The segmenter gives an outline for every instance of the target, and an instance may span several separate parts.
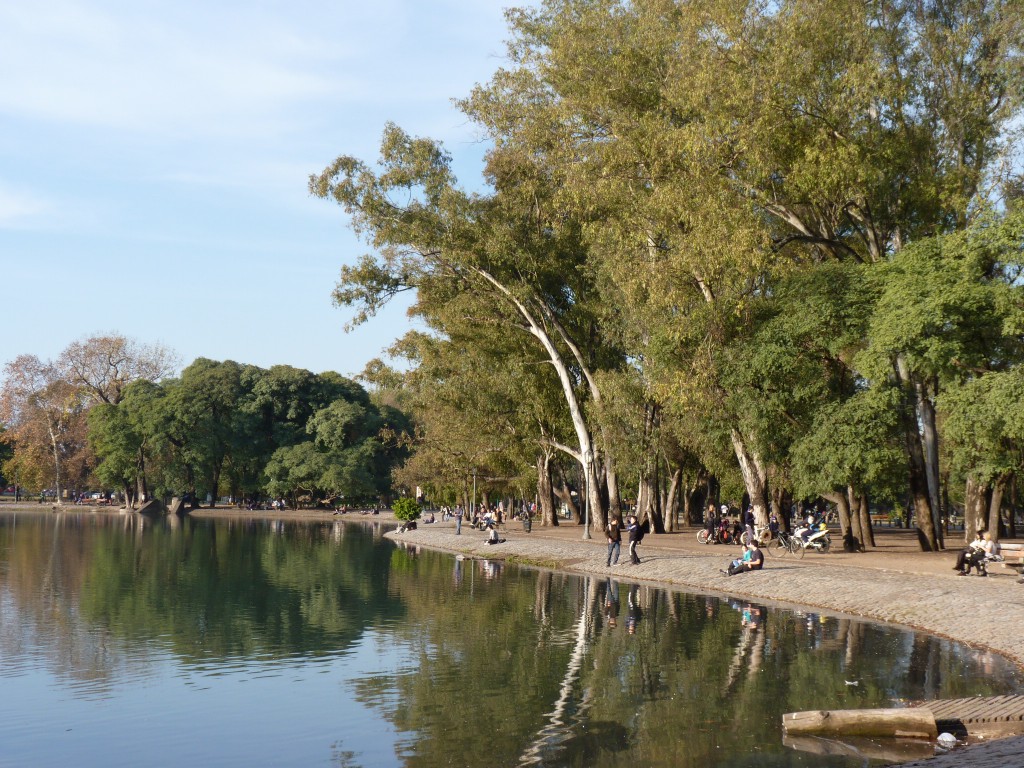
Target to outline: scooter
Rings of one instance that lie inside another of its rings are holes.
[[[823,554],[830,550],[831,540],[827,525],[824,521],[806,524],[796,529],[791,538],[793,551],[802,557],[808,548]]]

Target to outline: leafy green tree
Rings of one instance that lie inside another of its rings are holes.
[[[149,474],[160,469],[156,451],[159,437],[156,431],[156,415],[159,410],[158,401],[166,394],[159,384],[141,380],[130,383],[120,394],[117,403],[100,403],[89,410],[89,440],[97,460],[94,473],[104,487],[121,489],[130,508],[150,496]]]
[[[526,162],[492,166],[490,172],[497,191],[489,196],[471,195],[459,189],[450,170],[450,159],[435,142],[410,137],[393,125],[386,127],[379,172],[352,157],[340,157],[309,183],[313,194],[338,201],[352,218],[355,231],[366,234],[379,256],[365,256],[356,267],[345,267],[334,297],[338,304],[357,307],[356,323],[367,319],[385,302],[401,291],[417,289],[417,301],[412,312],[433,327],[460,310],[482,322],[515,330],[532,339],[556,373],[574,432],[574,446],[567,446],[591,479],[591,506],[603,522],[606,498],[617,507],[618,495],[611,451],[600,446],[585,413],[585,402],[601,399],[593,371],[623,364],[623,353],[612,345],[602,344],[596,329],[592,304],[595,294],[589,273],[583,268],[585,256],[576,224],[547,205],[551,193],[543,174]]]
[[[420,504],[414,499],[410,497],[402,497],[395,500],[392,505],[392,509],[396,518],[399,520],[407,522],[415,520],[420,516],[421,510]]]

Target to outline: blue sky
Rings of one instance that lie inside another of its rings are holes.
[[[340,266],[368,250],[350,232],[340,207],[308,196],[307,179],[343,153],[374,161],[384,122],[394,121],[411,133],[444,140],[464,185],[478,185],[483,150],[478,131],[450,104],[504,63],[504,0],[207,2],[155,0],[43,0],[0,4],[0,247],[1,365],[26,352],[51,359],[76,338],[112,331],[173,349],[185,365],[200,356],[267,366],[278,364],[355,374],[409,327],[401,306],[351,333],[343,333],[349,314],[332,306],[330,297]]]

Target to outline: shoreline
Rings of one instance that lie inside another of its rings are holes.
[[[625,544],[617,566],[605,567],[607,547],[599,530],[589,541],[582,538],[583,527],[574,523],[551,527],[534,526],[531,533],[525,533],[518,522],[507,525],[501,545],[485,545],[486,535],[464,524],[462,534],[456,537],[452,521],[421,525],[400,535],[394,530],[384,534],[395,541],[483,559],[495,559],[578,574],[619,579],[827,611],[897,625],[998,653],[1024,671],[1024,634],[1012,629],[1024,626],[1024,585],[1016,584],[1016,572],[997,566],[990,569],[990,578],[956,577],[951,567],[959,547],[949,540],[949,550],[921,553],[914,532],[899,528],[876,531],[877,547],[865,553],[807,554],[803,559],[766,557],[763,570],[726,578],[719,571],[740,551],[733,545],[701,545],[696,542],[696,528],[646,536],[638,550],[642,563],[630,565]],[[353,511],[342,514],[327,510],[251,510],[229,507],[201,508],[187,514],[203,519],[234,518],[328,522],[397,522],[390,509],[374,514]],[[65,505],[56,510],[49,504],[0,502],[0,512],[52,513],[57,512],[106,515],[129,514],[123,508]]]
[[[482,559],[493,559],[593,576],[608,577],[828,611],[901,626],[1000,654],[1024,671],[1024,633],[1013,630],[1024,626],[1024,588],[1013,571],[998,566],[991,568],[989,578],[957,577],[952,570],[957,548],[935,553],[912,552],[902,541],[889,552],[809,554],[802,559],[765,557],[764,570],[728,577],[719,572],[740,550],[731,545],[703,546],[695,542],[696,529],[670,534],[647,535],[637,550],[642,562],[636,566],[629,564],[625,545],[618,565],[606,567],[606,545],[600,533],[589,541],[581,539],[581,526],[571,525],[552,529],[536,528],[529,534],[510,526],[503,543],[489,547],[484,533],[463,526],[462,536],[455,536],[453,523],[434,523],[402,534],[392,531],[385,534],[393,540]]]
[[[582,540],[581,527],[574,525],[506,533],[503,544],[485,545],[485,534],[464,526],[462,535],[455,536],[453,523],[437,523],[401,534],[393,530],[384,535],[407,546],[419,546],[481,559],[499,559],[532,567],[549,568],[584,575],[650,583],[660,587],[730,596],[789,607],[802,607],[905,627],[996,653],[1024,669],[1024,585],[1016,584],[1016,572],[998,567],[990,569],[994,576],[957,578],[951,569],[959,546],[933,553],[920,552],[913,532],[887,533],[893,538],[905,539],[865,553],[808,554],[804,559],[766,557],[764,569],[729,578],[717,571],[740,551],[729,545],[711,546],[696,544],[696,529],[645,537],[638,549],[641,563],[606,566],[607,547],[599,531],[591,540]],[[1001,737],[973,738],[969,744],[949,752],[899,764],[903,768],[1004,768],[1024,754],[1024,736],[1009,734]]]

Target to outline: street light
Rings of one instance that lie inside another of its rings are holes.
[[[589,514],[591,473],[590,468],[592,466],[593,456],[589,449],[585,454],[584,458],[585,488],[586,497],[585,502],[585,519],[583,539],[589,541],[592,537],[590,531],[590,518]]]
[[[477,470],[475,467],[472,469],[473,485],[473,493],[471,501],[470,519],[473,520],[475,519],[475,508],[476,488]]]

